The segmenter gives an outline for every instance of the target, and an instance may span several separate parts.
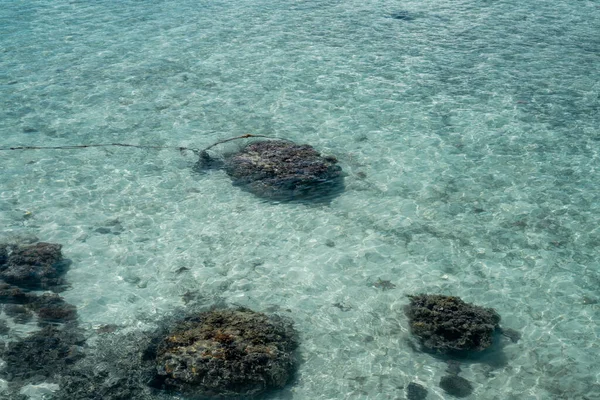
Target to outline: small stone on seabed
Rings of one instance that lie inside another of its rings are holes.
[[[382,280],[380,277],[377,281],[372,284],[373,287],[382,289],[383,291],[396,288],[396,285],[392,283],[388,280]]]
[[[513,343],[517,343],[520,340],[521,336],[520,332],[517,331],[513,329],[507,328],[503,328],[501,331],[502,335],[510,339]]]
[[[454,375],[447,375],[442,377],[440,381],[440,387],[447,393],[453,396],[460,398],[467,397],[473,392],[473,388],[470,382],[464,378]]]
[[[428,392],[426,388],[419,384],[414,382],[410,382],[407,387],[407,400],[422,400],[426,399],[427,395]]]

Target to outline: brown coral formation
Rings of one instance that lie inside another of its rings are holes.
[[[343,177],[341,168],[337,164],[335,157],[324,157],[309,145],[299,145],[286,141],[260,141],[249,144],[240,151],[227,157],[225,161],[225,170],[235,184],[258,196],[274,200],[301,200],[327,198],[340,192],[343,188]]]
[[[493,336],[499,329],[500,316],[493,309],[481,307],[464,302],[458,297],[450,296],[421,294],[414,296],[409,296],[410,304],[406,307],[405,312],[409,319],[411,332],[418,337],[422,346],[427,350],[442,353],[459,355],[465,352],[473,351],[478,352],[492,346]]]
[[[55,290],[64,284],[62,277],[69,263],[69,260],[64,260],[61,252],[62,245],[58,244],[40,242],[34,244],[20,245],[8,247],[3,245],[0,249],[0,278],[6,282],[23,288],[34,289],[51,289]]]
[[[293,351],[296,346],[295,332],[290,323],[278,317],[272,317],[246,309],[209,311],[186,319],[180,323],[162,340],[157,350],[158,376],[163,383],[163,388],[177,390],[193,396],[210,396],[220,398],[237,397],[241,396],[250,397],[260,394],[270,389],[282,388],[290,379],[296,363]]]

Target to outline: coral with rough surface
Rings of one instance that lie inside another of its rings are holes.
[[[53,293],[47,293],[37,296],[30,304],[30,308],[37,313],[39,319],[38,324],[42,326],[46,324],[63,323],[70,321],[74,321],[77,317],[76,307],[68,303],[61,297]]]
[[[62,245],[43,242],[29,245],[22,245],[17,247],[10,253],[8,263],[15,265],[19,265],[23,264],[28,265],[52,265],[62,260],[62,256],[61,251]]]
[[[309,145],[299,145],[286,141],[260,141],[249,144],[240,151],[225,158],[225,170],[235,184],[258,196],[275,200],[290,200],[326,198],[343,190],[343,177],[341,168],[337,164],[335,157],[324,157]]]
[[[63,284],[62,276],[69,261],[63,260],[60,244],[37,243],[35,244],[22,244],[0,245],[0,305],[2,312],[18,325],[28,323],[36,314],[38,326],[42,329],[26,335],[21,328],[14,329],[18,334],[10,335],[9,340],[0,347],[0,358],[4,364],[0,371],[0,378],[6,386],[0,395],[1,399],[4,394],[9,399],[21,399],[19,392],[23,386],[57,381],[62,376],[69,373],[73,365],[84,357],[83,348],[85,338],[78,327],[76,308],[54,293],[42,293],[30,291],[32,289],[59,289],[58,285]],[[8,325],[4,328],[0,320],[0,331],[6,333]]]
[[[62,400],[147,400],[172,399],[176,397],[163,396],[154,389],[148,386],[148,382],[152,380],[155,372],[154,357],[147,357],[145,353],[151,340],[147,332],[133,331],[123,335],[117,334],[107,334],[95,339],[94,346],[86,347],[86,357],[78,361],[57,379],[61,389],[56,394],[54,398]]]
[[[192,396],[210,396],[218,398],[236,397],[243,396],[247,398],[260,394],[270,389],[283,388],[290,379],[295,369],[296,361],[293,352],[296,346],[296,335],[291,323],[281,317],[269,316],[246,309],[218,310],[206,312],[187,318],[175,326],[158,346],[156,354],[157,370],[156,386],[177,390]]]
[[[19,304],[3,304],[2,309],[6,315],[12,318],[15,323],[22,324],[28,323],[33,317],[33,312],[27,307],[23,305]]]
[[[0,303],[5,303],[2,307],[5,313],[10,316],[17,319],[17,322],[27,322],[30,318],[32,311],[36,313],[38,317],[38,325],[43,326],[47,324],[62,323],[73,321],[77,318],[77,314],[76,307],[66,302],[63,298],[56,294],[52,293],[46,293],[39,295],[32,292],[26,292],[15,286],[0,282]]]
[[[0,281],[0,303],[17,304],[28,304],[31,300],[31,296],[19,288]]]
[[[4,265],[7,262],[8,258],[8,250],[6,245],[1,245],[0,243],[0,266]]]
[[[52,289],[64,284],[62,277],[68,264],[68,260],[63,260],[61,252],[62,245],[40,242],[35,244],[15,246],[11,252],[7,254],[6,261],[0,265],[0,278],[6,282],[15,285],[25,288],[34,289]]]
[[[451,296],[421,294],[414,296],[409,296],[410,304],[405,308],[405,312],[409,319],[411,332],[418,337],[422,346],[427,350],[448,354],[458,354],[470,351],[481,351],[491,346],[495,332],[499,327],[500,317],[492,308],[484,308],[467,303],[457,297]]]
[[[0,349],[0,357],[7,363],[1,377],[10,382],[18,382],[35,384],[42,382],[58,373],[65,371],[67,366],[84,356],[79,348],[86,340],[79,331],[71,326],[58,328],[53,326],[46,326],[41,330],[33,333],[22,340],[7,343],[6,347]]]

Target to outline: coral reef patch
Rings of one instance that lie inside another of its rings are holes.
[[[148,384],[153,378],[155,369],[154,358],[146,353],[152,341],[153,336],[147,332],[135,331],[124,334],[111,333],[95,338],[94,345],[86,347],[86,357],[79,360],[57,378],[60,389],[55,395],[55,399],[68,400],[111,400],[115,399],[140,400],[154,400],[167,398],[158,394],[156,389],[151,388]]]
[[[29,244],[10,246],[3,245],[0,249],[0,279],[8,283],[33,290],[46,289],[59,290],[64,284],[63,276],[70,262],[71,261],[63,259],[61,251],[62,246],[58,244],[40,242],[33,244]]]
[[[39,242],[34,244],[28,243],[20,243],[8,245],[0,245],[0,307],[6,319],[12,319],[14,324],[27,324],[35,318],[40,329],[25,335],[12,332],[7,320],[1,320],[3,328],[0,334],[8,339],[0,348],[0,357],[5,365],[0,371],[0,378],[6,381],[7,387],[0,397],[6,395],[9,399],[25,398],[18,393],[20,388],[27,385],[45,384],[58,379],[61,374],[66,373],[75,362],[84,357],[83,346],[86,340],[77,324],[77,312],[74,306],[66,302],[56,293],[40,293],[33,290],[46,290],[59,291],[64,288],[65,282],[62,277],[70,261],[63,258],[60,244]]]
[[[499,330],[500,317],[495,310],[466,303],[458,297],[450,296],[419,294],[410,297],[410,304],[404,309],[409,320],[411,332],[418,338],[424,350],[451,355],[459,355],[469,352],[479,352],[486,349],[492,345],[494,336]]]
[[[8,246],[0,244],[0,266],[4,265],[7,262],[8,258]]]
[[[6,367],[2,377],[13,384],[40,383],[62,371],[84,355],[81,347],[85,341],[84,336],[73,326],[45,326],[42,330],[34,332],[22,340],[10,342],[0,352],[0,356],[6,363]]]
[[[246,309],[229,309],[205,312],[195,312],[182,319],[168,318],[158,323],[155,331],[118,333],[118,327],[110,325],[103,327],[90,346],[86,333],[78,325],[76,308],[55,293],[35,291],[43,288],[57,291],[64,283],[62,276],[65,270],[55,267],[65,261],[60,251],[61,246],[47,243],[27,244],[0,245],[0,258],[3,275],[0,279],[0,308],[3,314],[0,320],[0,358],[3,362],[0,374],[5,386],[0,392],[0,399],[26,399],[24,392],[51,390],[53,398],[64,400],[89,400],[112,399],[151,400],[184,394],[190,398],[249,398],[286,385],[292,378],[296,365],[295,349],[297,345],[296,334],[291,322],[278,316],[269,316]],[[31,267],[22,279],[13,279],[14,266]],[[26,331],[13,330],[14,324],[29,324]]]
[[[339,193],[343,190],[343,176],[341,167],[337,165],[337,159],[332,156],[323,156],[310,145],[298,145],[288,141],[258,141],[248,145],[238,152],[226,156],[224,164],[225,171],[232,179],[234,184],[260,197],[280,201],[326,199]]]
[[[76,320],[77,315],[76,308],[72,305],[64,301],[64,299],[55,293],[45,293],[40,295],[30,292],[24,291],[19,288],[0,281],[0,304],[2,304],[2,308],[7,315],[13,318],[18,322],[25,323],[35,314],[38,316],[38,325],[42,326],[55,323],[63,323]]]
[[[156,349],[157,372],[154,385],[163,389],[172,390],[192,396],[204,396],[220,398],[252,397],[274,389],[283,388],[290,380],[295,370],[296,362],[294,351],[297,345],[296,334],[290,322],[280,317],[267,315],[242,308],[233,310],[228,309],[205,312],[189,317],[175,325],[162,340]]]

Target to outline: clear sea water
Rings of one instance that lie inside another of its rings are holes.
[[[0,147],[117,143],[202,148],[219,140],[248,133],[287,138],[337,156],[346,174],[346,191],[327,206],[266,202],[233,186],[225,172],[195,173],[193,152],[115,148],[0,152],[0,224],[4,241],[28,236],[63,244],[63,254],[74,261],[67,278],[72,287],[61,295],[78,308],[80,323],[90,331],[103,324],[117,324],[125,330],[147,329],[187,303],[239,305],[292,317],[300,336],[302,360],[296,381],[274,399],[404,399],[406,384],[416,381],[429,389],[429,399],[449,398],[437,385],[448,367],[444,361],[412,349],[404,307],[407,295],[424,292],[456,295],[469,302],[498,310],[504,326],[521,331],[522,340],[504,346],[507,365],[465,364],[461,375],[473,383],[477,399],[599,399],[600,233],[600,4],[596,1],[309,1],[179,1],[0,0]],[[373,286],[380,278],[397,286],[386,290]]]

